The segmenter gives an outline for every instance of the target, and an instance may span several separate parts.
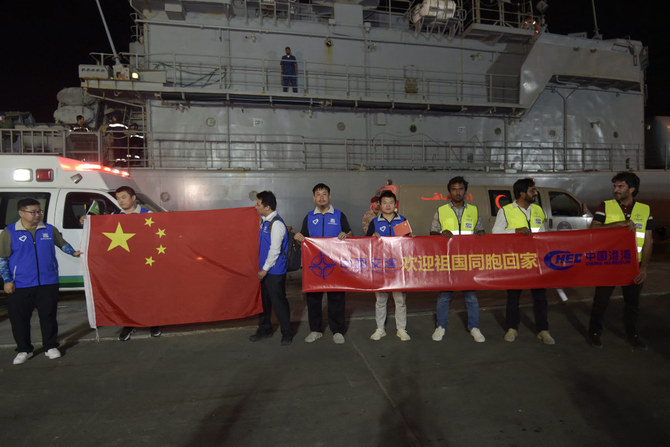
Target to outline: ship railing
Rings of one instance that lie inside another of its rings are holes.
[[[1,129],[1,152],[59,154],[81,160],[125,167],[160,169],[236,169],[248,170],[369,169],[400,169],[433,170],[448,169],[537,172],[640,170],[644,168],[644,149],[641,144],[545,143],[526,141],[470,141],[466,142],[438,141],[421,134],[410,138],[399,138],[388,135],[380,135],[371,139],[339,138],[312,138],[299,135],[271,134],[260,135],[215,133],[209,134],[168,132],[128,133],[127,138],[114,139],[99,132],[71,132],[67,130]]]
[[[461,105],[517,104],[519,100],[519,75],[496,73],[430,70],[412,65],[394,68],[372,66],[328,64],[298,60],[297,93],[291,87],[284,92],[279,59],[265,59],[169,53],[152,54],[149,62],[128,56],[151,70],[160,70],[166,73],[166,86],[184,89],[205,90],[210,93],[225,92],[239,94],[267,95],[282,94],[328,98],[357,98],[381,101],[457,104]]]
[[[244,0],[244,7],[242,13],[246,21],[257,20],[262,24],[266,19],[274,22],[283,21],[289,23],[294,20],[312,21],[334,19],[334,2],[314,0]],[[407,28],[408,24],[405,15],[410,6],[410,0],[395,0],[375,8],[372,4],[363,8],[364,20],[376,26],[392,28],[402,27]]]
[[[534,20],[533,1],[527,0],[513,2],[503,1],[497,1],[483,2],[480,0],[459,0],[462,6],[464,13],[463,27],[467,28],[473,24],[478,24],[516,28],[534,26]]]

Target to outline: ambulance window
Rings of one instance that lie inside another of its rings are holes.
[[[69,192],[66,197],[64,214],[63,219],[63,228],[68,229],[74,229],[83,228],[79,218],[85,214],[94,215],[110,214],[118,210],[118,207],[110,200],[107,197],[97,193],[81,192]]]
[[[508,190],[488,190],[491,210],[491,216],[495,217],[497,214],[499,209],[513,201],[511,197],[511,192]]]
[[[29,193],[23,192],[0,192],[0,229],[4,229],[6,226],[19,220],[17,208],[18,201],[25,198],[33,198],[39,201],[42,209],[45,212],[43,220],[47,221],[46,217],[48,214],[48,208],[50,196],[50,193],[37,193],[33,192]]]
[[[572,197],[565,193],[557,191],[549,191],[550,204],[551,206],[553,216],[581,216],[581,205]]]

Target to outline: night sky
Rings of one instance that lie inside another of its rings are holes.
[[[78,64],[93,63],[89,52],[112,53],[94,0],[24,0],[3,3],[0,19],[0,32],[3,38],[0,47],[0,111],[31,111],[38,122],[53,122],[53,113],[57,106],[56,94],[62,87],[79,86]],[[598,27],[604,39],[629,37],[634,40],[639,40],[649,47],[647,116],[670,115],[670,90],[667,85],[670,78],[670,59],[667,55],[667,47],[670,42],[670,27],[666,24],[670,13],[670,2],[639,0],[635,2],[620,0],[596,0]],[[544,0],[551,4],[546,14],[550,32],[563,34],[586,31],[591,38],[594,30],[591,0]],[[130,15],[133,11],[126,0],[100,0],[117,50],[127,52],[132,22]]]

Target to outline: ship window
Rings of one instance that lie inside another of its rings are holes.
[[[2,192],[0,195],[0,229],[4,229],[8,225],[18,221],[20,218],[18,214],[17,207],[18,201],[25,198],[33,198],[40,202],[41,209],[44,210],[43,221],[47,222],[49,200],[50,198],[50,193],[44,192]]]
[[[572,216],[580,216],[581,212],[581,205],[572,197],[565,193],[557,191],[549,191],[550,204],[553,216],[563,216],[567,217]]]

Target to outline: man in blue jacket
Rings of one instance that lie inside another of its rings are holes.
[[[16,223],[8,225],[0,235],[0,271],[4,284],[4,291],[8,294],[7,305],[12,330],[18,353],[12,363],[21,365],[32,356],[34,348],[31,342],[30,322],[34,308],[38,310],[44,351],[49,359],[61,358],[57,340],[58,331],[57,316],[57,307],[59,283],[58,265],[55,250],[56,245],[64,252],[78,258],[81,253],[64,240],[59,231],[51,225],[42,222],[43,212],[39,201],[31,198],[18,200],[17,207],[20,219]]]
[[[313,189],[313,195],[316,208],[308,213],[303,221],[301,232],[295,235],[295,240],[302,243],[306,237],[336,237],[341,240],[353,235],[346,216],[341,211],[334,208],[331,204],[330,187],[320,182]],[[328,317],[330,329],[333,333],[333,340],[337,345],[346,342],[343,335],[345,327],[345,292],[327,292],[328,306]],[[308,309],[308,318],[311,331],[304,340],[308,343],[312,343],[323,336],[322,321],[322,292],[306,293]]]
[[[287,267],[286,254],[288,247],[288,234],[286,226],[276,210],[277,203],[275,195],[270,191],[263,191],[257,194],[256,209],[261,219],[259,234],[259,271],[257,276],[261,283],[263,311],[259,316],[259,325],[256,333],[249,337],[250,341],[255,342],[272,335],[271,314],[273,306],[279,322],[282,335],[281,344],[282,346],[291,344],[293,335],[290,323],[290,310],[285,288]]]

